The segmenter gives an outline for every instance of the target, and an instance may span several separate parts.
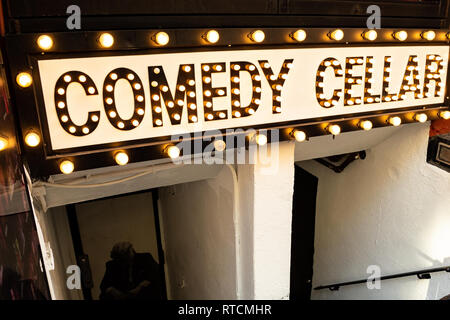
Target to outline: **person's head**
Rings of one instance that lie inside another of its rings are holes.
[[[114,260],[120,261],[123,262],[129,262],[133,260],[135,253],[133,246],[130,242],[124,241],[126,242],[120,242],[115,244],[112,249],[110,255],[110,257]]]

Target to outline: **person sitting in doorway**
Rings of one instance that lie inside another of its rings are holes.
[[[119,242],[113,246],[110,255],[113,260],[106,262],[106,271],[100,286],[101,291],[100,300],[119,300],[140,299],[161,300],[161,294],[159,276],[159,266],[150,253],[136,253],[131,242]]]

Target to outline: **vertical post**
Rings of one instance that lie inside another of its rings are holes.
[[[241,290],[241,299],[289,299],[290,274],[291,236],[292,208],[294,179],[294,156],[295,142],[284,142],[277,144],[271,144],[267,156],[263,160],[259,157],[255,158],[255,164],[238,165],[238,176],[240,195],[239,235],[240,241],[240,272],[245,275]]]

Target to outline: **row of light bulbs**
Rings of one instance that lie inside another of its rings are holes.
[[[40,144],[41,140],[40,136],[36,132],[32,131],[25,135],[25,143],[30,147],[36,147]],[[129,155],[124,151],[119,151],[114,154],[114,161],[119,165],[126,165],[129,161]],[[297,129],[292,129],[290,133],[290,137],[298,142],[302,142],[308,139],[307,135],[304,131]],[[60,164],[60,171],[65,174],[69,174],[73,172],[75,168],[74,163],[70,160],[65,159]],[[180,155],[180,149],[174,145],[169,145],[164,148],[165,154],[172,159],[177,159]],[[259,133],[249,137],[251,141],[253,141],[260,146],[267,144],[267,135]],[[324,128],[326,132],[335,136],[341,134],[341,127],[337,124],[331,123]],[[360,120],[357,125],[360,129],[368,131],[372,129],[373,125],[372,121],[368,120]],[[397,126],[401,125],[402,121],[401,116],[390,116],[387,120],[388,125]],[[413,116],[414,120],[422,123],[428,120],[427,114],[418,112]],[[225,142],[221,140],[216,140],[213,145],[217,151],[223,151],[226,146]],[[445,110],[438,113],[439,117],[446,120],[450,119],[450,110]],[[0,137],[0,151],[6,148],[8,144],[7,138]]]
[[[150,37],[151,41],[160,46],[164,46],[168,44],[170,40],[169,34],[161,30]],[[54,44],[53,38],[49,35],[40,35],[37,40],[37,44],[41,50],[46,51],[51,49]],[[98,41],[101,47],[106,48],[111,48],[113,45],[115,40],[113,35],[109,33],[103,33],[98,37]],[[16,82],[22,87],[29,87],[32,83],[32,76],[27,72],[20,72],[16,78]],[[219,32],[215,30],[209,30],[201,36],[207,43],[213,44],[218,42],[220,38]],[[265,38],[265,33],[261,30],[254,30],[247,35],[253,42],[262,43]],[[307,36],[307,32],[303,28],[289,34],[292,39],[298,42],[301,42],[305,40]],[[327,33],[327,37],[332,40],[339,41],[344,38],[344,31],[340,29],[335,29]],[[378,36],[378,32],[373,29],[362,32],[361,37],[365,40],[372,41],[376,40]],[[408,37],[408,32],[404,30],[393,32],[392,35],[393,39],[400,41],[405,41]],[[421,37],[426,40],[431,41],[435,39],[436,33],[431,30],[421,32]],[[447,39],[450,39],[450,31],[447,35]]]
[[[150,36],[150,40],[157,45],[164,46],[168,44],[170,40],[169,34],[163,31],[160,31]],[[37,43],[40,49],[46,51],[51,49],[54,44],[53,38],[49,35],[42,35],[37,38]],[[98,41],[101,47],[105,48],[109,48],[113,46],[115,41],[114,36],[110,33],[104,32],[98,37]],[[215,30],[210,30],[201,35],[201,38],[206,42],[212,44],[217,43],[220,38],[219,32]],[[247,34],[248,38],[254,42],[259,43],[263,42],[265,39],[265,34],[263,30],[255,30]],[[304,29],[299,29],[289,34],[290,38],[298,42],[304,41],[307,37],[307,33]],[[336,29],[328,32],[327,35],[330,40],[341,41],[344,37],[344,31],[340,29]],[[370,41],[376,40],[378,36],[378,32],[374,29],[370,29],[361,34],[362,39]],[[408,37],[408,32],[404,30],[393,32],[392,35],[393,39],[400,41],[405,41]],[[421,33],[421,38],[430,41],[434,40],[436,37],[436,33],[431,30],[426,30]],[[450,33],[447,33],[447,38],[450,39]]]

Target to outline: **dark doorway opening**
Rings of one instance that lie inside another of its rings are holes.
[[[115,240],[119,241],[128,240],[134,245],[137,252],[143,251],[136,247],[136,239],[140,240],[141,246],[147,242],[153,242],[147,247],[155,247],[151,254],[159,264],[159,289],[163,300],[167,300],[164,265],[165,261],[162,244],[158,206],[158,189],[154,189],[131,193],[67,205],[66,208],[76,260],[81,272],[81,282],[84,300],[94,300],[99,298],[98,292],[100,283],[99,279],[99,262],[104,266],[106,262],[104,258],[99,261],[95,253],[98,253],[99,244],[103,239],[111,244],[111,238],[117,230],[125,230]],[[146,215],[145,219],[135,223],[130,214]],[[151,224],[143,226],[143,222],[152,220]],[[118,202],[122,202],[121,210],[117,208]],[[113,215],[111,222],[108,218],[108,214]],[[96,209],[88,209],[97,205]],[[101,250],[103,255],[105,250]],[[134,236],[135,241],[131,240]]]
[[[313,265],[314,245],[315,223],[316,205],[318,178],[296,165],[295,171],[292,224],[290,289],[290,300],[310,300],[312,287]]]

